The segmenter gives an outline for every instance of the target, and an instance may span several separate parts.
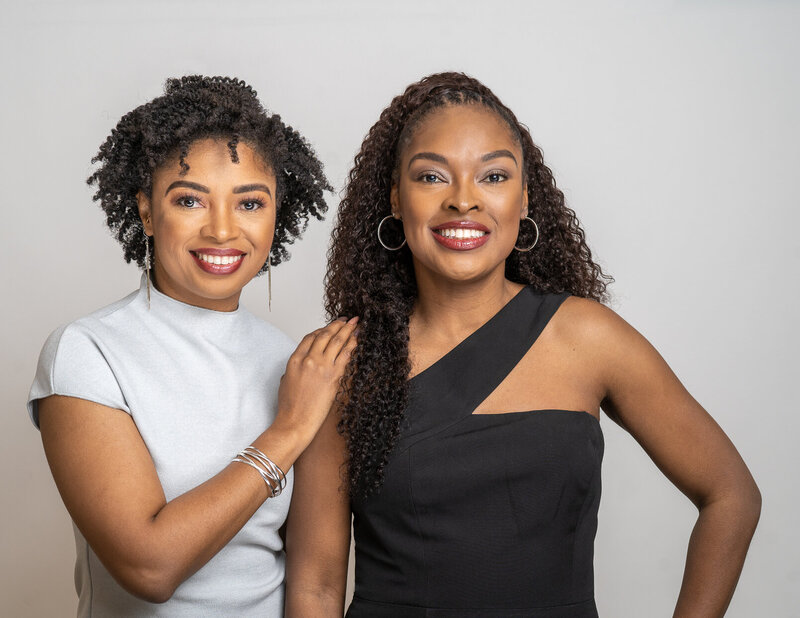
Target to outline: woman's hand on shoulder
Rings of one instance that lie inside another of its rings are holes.
[[[128,592],[154,603],[168,600],[178,585],[210,560],[245,524],[270,494],[262,478],[249,467],[235,462],[196,487],[167,502],[155,465],[131,415],[81,398],[53,395],[39,401],[39,416],[43,445],[58,488],[74,522],[110,573]],[[338,391],[339,383],[354,347],[356,320],[339,320],[305,337],[290,359],[279,390],[279,418],[291,434],[266,430],[253,444],[272,458],[284,470],[288,470],[322,424]]]
[[[341,412],[335,398],[341,386],[345,368],[356,345],[356,318],[348,321],[338,320],[306,337],[288,363],[279,396],[279,414],[292,413],[295,421],[314,429],[313,439],[294,464],[295,482],[286,529],[286,601],[285,616],[289,618],[311,616],[343,616],[350,538],[350,506],[345,477],[346,448],[344,438],[337,430]]]
[[[278,415],[273,425],[307,437],[307,444],[319,430],[334,402],[344,373],[357,342],[357,317],[349,319],[341,318],[305,336],[287,362],[286,371],[280,382],[278,401]]]

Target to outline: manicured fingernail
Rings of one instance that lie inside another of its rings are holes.
[[[356,316],[348,320],[348,324],[355,324],[358,322],[359,318],[360,317]]]
[[[356,338],[358,337],[360,332],[360,328],[356,328],[355,330],[354,328],[353,334]]]
[[[339,316],[336,321],[348,322],[346,321],[348,320],[346,316]]]

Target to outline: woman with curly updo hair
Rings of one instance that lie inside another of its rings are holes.
[[[99,166],[88,179],[128,262],[133,261],[144,271],[139,290],[111,305],[55,331],[44,346],[27,407],[39,429],[57,487],[74,522],[77,550],[75,578],[79,599],[78,616],[283,616],[285,555],[279,530],[287,517],[293,485],[292,466],[327,416],[354,344],[355,320],[339,319],[305,337],[297,348],[286,335],[238,305],[242,289],[251,279],[288,258],[287,246],[300,236],[310,218],[320,219],[326,208],[323,192],[331,190],[312,148],[296,131],[263,108],[252,88],[237,79],[193,76],[167,80],[165,94],[133,110],[120,120],[93,160]]]
[[[367,134],[351,172],[333,234],[326,288],[329,315],[360,315],[358,344],[346,371],[338,405],[296,467],[297,484],[287,536],[287,607],[291,616],[340,615],[351,510],[355,535],[355,596],[347,617],[597,617],[593,580],[593,548],[600,495],[600,467],[603,451],[600,409],[634,436],[664,473],[699,507],[699,518],[692,536],[675,616],[717,616],[725,613],[760,512],[760,494],[741,457],[709,415],[693,400],[649,342],[603,304],[609,279],[593,260],[581,228],[527,130],[487,87],[462,73],[444,73],[426,77],[395,98]]]

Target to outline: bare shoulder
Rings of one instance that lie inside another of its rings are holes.
[[[562,304],[552,322],[553,334],[574,346],[579,346],[584,349],[598,348],[602,351],[617,348],[620,344],[639,336],[637,332],[629,324],[610,308],[592,299],[570,296]]]
[[[601,400],[609,396],[621,383],[636,375],[642,377],[663,374],[667,366],[647,339],[610,308],[594,300],[570,296],[564,302],[552,321],[554,340],[561,350],[568,350],[575,364],[597,387]]]

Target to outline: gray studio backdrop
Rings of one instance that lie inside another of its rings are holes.
[[[480,78],[496,91],[531,129],[569,202],[581,218],[596,257],[615,278],[613,307],[655,344],[697,399],[716,417],[749,464],[764,493],[763,515],[729,617],[797,616],[798,576],[797,405],[798,216],[800,7],[794,2],[489,2],[233,2],[179,1],[78,2],[4,3],[0,30],[2,243],[2,350],[0,614],[18,617],[67,616],[74,613],[72,530],[23,405],[41,344],[52,329],[119,298],[137,286],[139,276],[109,235],[84,183],[98,145],[123,113],[159,94],[165,77],[191,73],[235,75],[252,83],[266,103],[312,139],[338,191],[363,136],[383,108],[408,83],[436,70],[461,69]],[[599,612],[606,617],[669,616],[676,597],[695,509],[661,474],[627,434],[604,417],[602,424],[607,442],[595,567]],[[312,226],[289,262],[274,273],[272,313],[266,311],[266,281],[260,278],[245,289],[244,304],[297,338],[320,324],[322,279],[330,220]]]

